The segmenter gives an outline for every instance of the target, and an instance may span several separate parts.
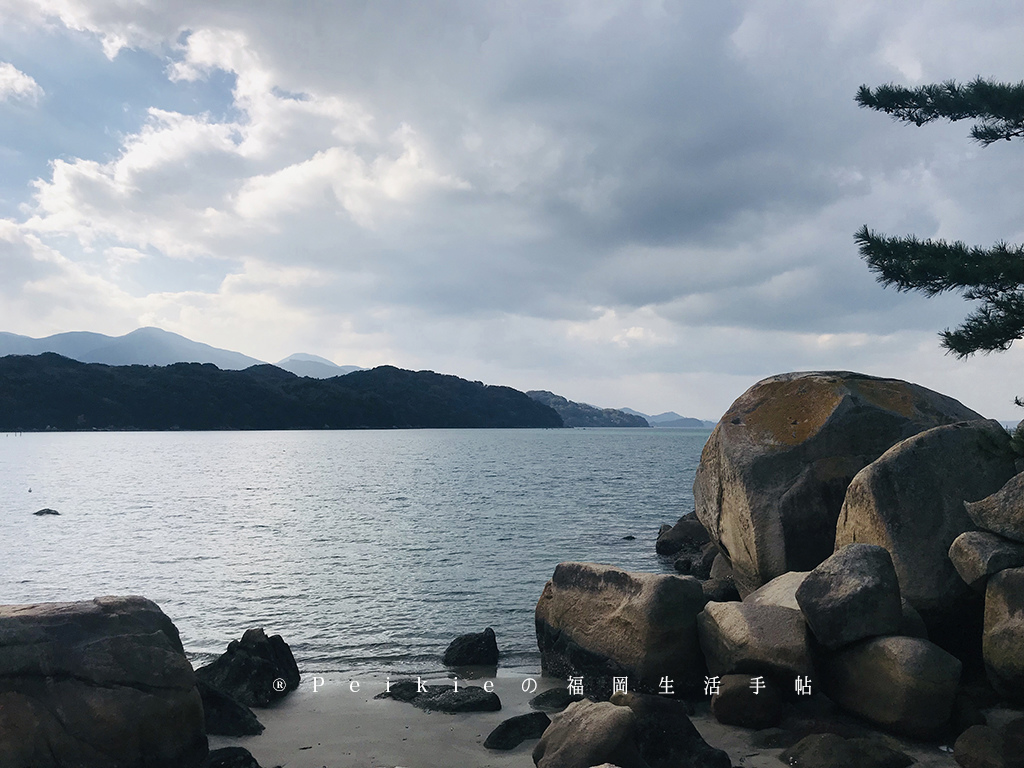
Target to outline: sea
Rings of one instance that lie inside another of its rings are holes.
[[[635,571],[672,573],[672,563],[653,550],[658,529],[693,509],[692,483],[709,430],[609,429],[198,432],[95,432],[0,434],[0,604],[87,600],[96,596],[138,594],[154,600],[175,623],[194,666],[207,663],[250,626],[284,636],[304,673],[438,674],[443,650],[456,635],[492,627],[496,632],[503,668],[531,670],[539,665],[533,613],[543,588],[559,561],[591,561]],[[34,516],[43,507],[59,511],[59,516]]]

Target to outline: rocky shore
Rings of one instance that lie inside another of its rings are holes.
[[[499,640],[490,629],[457,638],[437,656],[451,671],[446,679],[351,679],[302,673],[284,639],[250,628],[211,664],[193,671],[172,621],[144,597],[108,597],[80,603],[0,606],[0,768],[330,766],[537,766],[541,768],[717,768],[797,765],[813,768],[923,765],[1004,768],[1024,765],[1024,476],[1019,439],[954,400],[906,382],[845,372],[785,374],[761,381],[736,400],[706,443],[694,485],[695,511],[660,531],[655,551],[674,562],[678,575],[628,572],[607,564],[562,562],[539,592],[535,620],[542,670],[501,670]]]

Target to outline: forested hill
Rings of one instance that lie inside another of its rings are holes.
[[[271,365],[260,365],[241,370],[221,370],[212,364],[180,363],[167,366],[115,366],[82,363],[51,353],[34,356],[9,356],[0,358],[0,431],[113,429],[118,430],[309,429],[467,427],[563,427],[562,419],[555,411],[512,388],[486,385],[428,371],[417,372],[385,366],[324,380],[302,378]]]
[[[548,391],[536,390],[525,393],[532,399],[550,407],[558,413],[567,427],[638,427],[647,428],[651,425],[642,417],[629,414],[619,410],[608,408],[601,409],[587,404],[572,401]]]

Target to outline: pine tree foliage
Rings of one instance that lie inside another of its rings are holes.
[[[957,329],[941,332],[942,345],[961,359],[979,351],[1004,350],[1024,335],[1024,247],[998,243],[990,249],[967,246],[964,242],[885,236],[864,227],[854,235],[860,252],[881,283],[901,291],[917,290],[931,296],[948,291],[960,292],[966,299],[981,302]],[[862,85],[855,98],[859,105],[892,115],[896,120],[920,126],[938,119],[956,120],[977,119],[970,135],[984,147],[998,140],[1024,137],[1024,82],[1013,85],[978,78],[963,87],[952,81],[910,89],[890,84],[873,89]]]
[[[859,105],[892,115],[897,120],[919,126],[940,119],[955,121],[966,119],[979,119],[971,131],[971,136],[985,147],[998,140],[1024,137],[1024,81],[1016,84],[997,83],[980,77],[965,86],[952,81],[926,85],[911,89],[892,84],[883,85],[873,90],[865,85],[860,86],[855,100]]]

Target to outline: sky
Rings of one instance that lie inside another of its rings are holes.
[[[0,330],[37,337],[78,329],[118,335],[146,325],[273,362],[298,351],[322,355],[340,364],[428,369],[520,389],[548,389],[577,401],[716,420],[753,382],[787,371],[836,369],[906,379],[955,397],[989,418],[1021,419],[1023,346],[960,361],[940,349],[938,331],[957,326],[972,306],[957,294],[930,298],[880,286],[859,255],[852,236],[859,228],[982,244],[1024,242],[1024,142],[973,143],[968,122],[909,127],[853,103],[858,85],[913,85],[978,76],[1016,82],[1024,78],[1024,2],[987,3],[861,0],[514,0],[313,2],[104,0],[0,0]]]

